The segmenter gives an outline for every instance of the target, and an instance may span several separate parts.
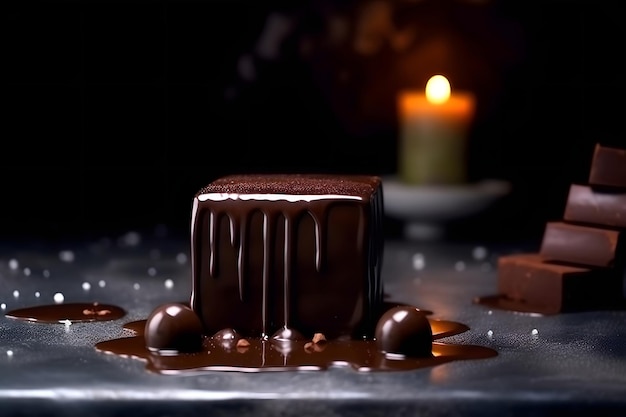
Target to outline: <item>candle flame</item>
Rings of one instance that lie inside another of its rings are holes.
[[[449,99],[451,92],[450,86],[449,82],[445,76],[441,75],[433,75],[428,81],[426,85],[426,97],[429,102],[435,104],[441,104],[445,103]]]

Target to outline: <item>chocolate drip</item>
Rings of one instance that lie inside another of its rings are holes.
[[[370,218],[373,223],[372,231],[373,237],[369,242],[369,254],[368,259],[373,263],[373,267],[368,270],[368,282],[371,292],[369,296],[371,301],[369,313],[369,320],[374,323],[381,312],[377,310],[376,306],[381,306],[383,298],[383,289],[381,280],[376,278],[381,276],[383,255],[383,244],[384,240],[382,220],[384,215],[383,189],[381,187],[373,196],[372,210],[370,214]]]
[[[323,231],[327,226],[327,210],[325,210],[319,215],[314,212],[309,212],[314,221],[315,229],[315,266],[317,272],[322,272],[323,264],[324,260],[322,256],[326,249],[325,241],[325,237]]]
[[[218,247],[215,242],[218,240],[217,231],[217,227],[219,224],[220,216],[211,210],[209,213],[210,218],[208,224],[209,229],[208,233],[209,237],[209,243],[211,250],[209,253],[209,272],[211,276],[216,277],[218,273],[217,259],[219,258]]]
[[[233,246],[238,245],[237,254],[238,285],[240,301],[244,302],[244,295],[245,291],[244,282],[246,260],[244,252],[244,248],[246,247],[246,236],[248,224],[248,220],[247,217],[239,217],[239,223],[237,224],[239,232],[239,238],[237,241],[233,240],[232,243]],[[231,230],[231,235],[235,236],[235,226]],[[232,218],[231,223],[232,225]]]
[[[293,247],[293,233],[294,235],[293,226],[293,219],[286,215],[284,225],[284,251],[283,258],[284,266],[283,279],[283,303],[284,329],[289,329],[289,315],[290,309],[289,303],[291,290],[290,286],[291,282]]]

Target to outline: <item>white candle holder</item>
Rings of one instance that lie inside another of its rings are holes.
[[[449,222],[480,213],[498,200],[509,193],[511,187],[509,182],[501,180],[489,179],[473,183],[449,185],[410,185],[394,176],[383,177],[383,187],[385,210],[387,216],[404,221],[404,236],[410,240],[434,240],[441,239],[445,234],[446,227]]]

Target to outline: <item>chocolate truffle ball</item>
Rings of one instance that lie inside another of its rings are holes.
[[[426,315],[417,308],[410,306],[397,306],[388,310],[380,317],[375,330],[375,336],[377,345],[381,352],[389,356],[427,357],[432,356],[432,329]]]
[[[171,354],[195,352],[202,350],[203,332],[203,326],[199,318],[191,308],[181,303],[169,303],[158,307],[151,313],[146,322],[144,335],[146,346],[150,351],[161,354]]]

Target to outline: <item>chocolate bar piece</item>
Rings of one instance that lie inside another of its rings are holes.
[[[562,312],[614,306],[622,295],[622,278],[614,269],[600,268],[591,268],[545,262],[544,258],[539,253],[525,253],[501,256],[498,260],[498,292],[513,301],[527,306],[529,310],[544,314],[554,314]]]
[[[579,222],[621,228],[626,228],[626,189],[622,190],[597,190],[588,185],[572,184],[571,183],[564,213],[564,220],[572,222]]]
[[[589,178],[590,185],[626,188],[626,149],[607,147],[596,143],[592,160]]]
[[[207,332],[211,333],[231,328],[245,336],[269,337],[278,332],[284,337],[291,338],[321,332],[328,338],[341,337],[361,338],[373,336],[382,298],[380,275],[383,245],[382,230],[383,201],[381,178],[373,176],[297,175],[282,174],[278,175],[237,175],[220,178],[197,192],[193,200],[191,250],[192,274],[192,308],[200,317]]]
[[[617,267],[622,265],[626,256],[624,238],[625,230],[621,230],[606,228],[576,225],[563,222],[547,222],[541,246],[540,252],[547,260],[572,263],[582,265],[602,267]]]

